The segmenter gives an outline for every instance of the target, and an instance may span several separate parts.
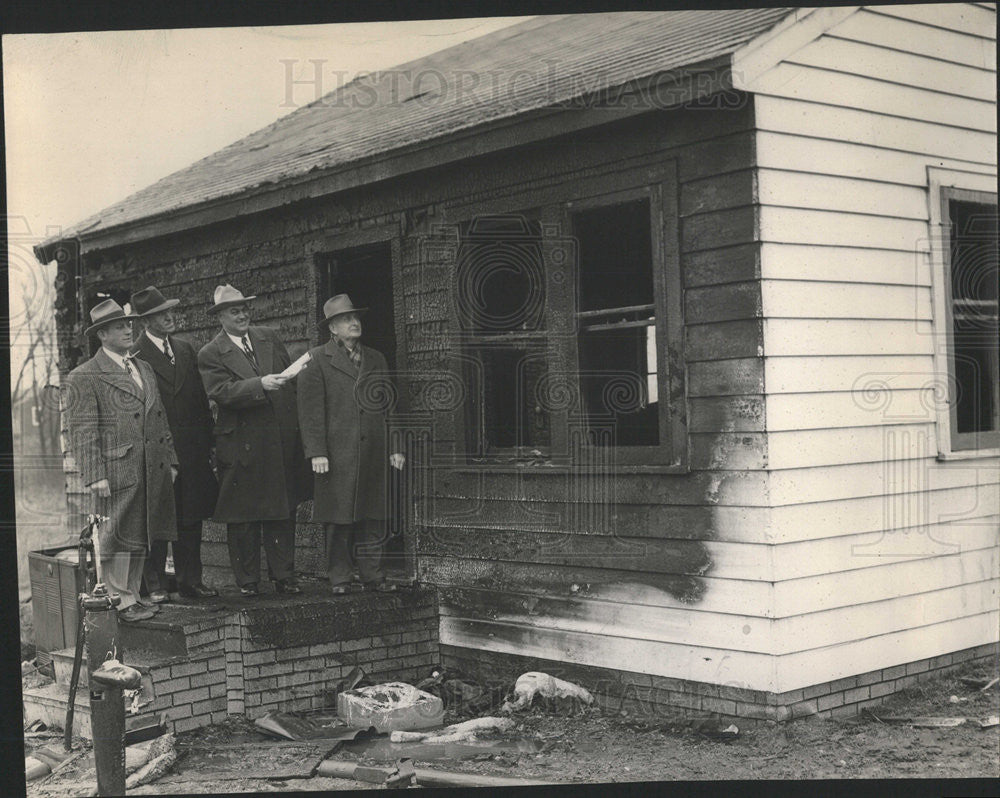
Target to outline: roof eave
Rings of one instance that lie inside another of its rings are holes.
[[[674,82],[670,90],[675,103],[652,105],[639,102],[625,103],[625,107],[592,107],[590,98],[583,97],[572,100],[585,107],[549,107],[534,109],[362,159],[256,187],[240,193],[101,229],[73,231],[73,235],[53,238],[35,247],[35,254],[43,264],[50,261],[61,245],[73,240],[81,251],[102,249],[134,243],[281,207],[293,203],[330,195],[393,178],[638,115],[656,109],[675,107],[734,87],[731,53],[707,61],[683,66],[619,86],[610,87],[602,93],[620,98],[626,90],[641,98],[653,84],[660,93],[665,83]]]

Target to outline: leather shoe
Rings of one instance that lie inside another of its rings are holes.
[[[155,614],[159,612],[161,608],[158,604],[154,604],[149,598],[138,598],[136,604],[149,611]]]
[[[219,595],[218,591],[201,583],[191,586],[183,585],[178,585],[178,592],[182,597],[201,599],[216,597]]]
[[[169,594],[163,590],[154,590],[149,595],[149,600],[155,604],[163,603],[169,601]]]
[[[367,589],[379,592],[395,592],[398,587],[394,584],[383,581],[383,582],[366,585]]]
[[[335,595],[344,595],[352,592],[351,588],[345,584],[333,586],[331,588],[331,593]]]
[[[149,619],[154,617],[155,613],[152,609],[144,607],[137,602],[118,612],[118,620],[128,623]]]
[[[259,595],[259,589],[257,583],[249,583],[239,588],[241,595],[246,596],[255,596]]]
[[[288,594],[297,594],[301,593],[301,589],[294,578],[285,578],[287,579],[275,580],[275,590],[277,593]]]

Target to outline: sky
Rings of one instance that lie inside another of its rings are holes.
[[[45,315],[51,301],[51,275],[33,259],[32,245],[287,114],[361,73],[388,68],[520,21],[526,17],[495,18],[286,26],[3,35],[3,57],[11,311],[12,369],[16,375],[24,354],[25,305],[38,319]]]

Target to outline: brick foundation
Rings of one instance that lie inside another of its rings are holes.
[[[204,619],[185,622],[172,621],[166,608],[160,615],[161,623],[146,622],[128,630],[132,643],[125,642],[125,661],[138,667],[145,675],[142,699],[154,699],[143,707],[138,717],[158,717],[166,711],[169,730],[180,732],[223,721],[229,714],[256,718],[270,711],[293,711],[330,706],[332,689],[357,664],[372,682],[398,680],[412,683],[425,677],[439,660],[437,600],[434,591],[424,589],[404,590],[394,594],[360,594],[334,598],[324,592],[318,596],[259,603],[226,611],[201,613]],[[146,647],[158,641],[163,647],[159,655]]]
[[[866,708],[877,706],[899,691],[975,661],[995,662],[1000,652],[999,644],[993,643],[911,663],[878,670],[780,694],[727,685],[718,685],[630,672],[446,645],[441,646],[441,665],[462,670],[485,684],[509,683],[525,671],[541,671],[584,686],[594,695],[596,704],[606,711],[627,711],[636,715],[702,717],[709,716],[746,721],[782,721],[806,716],[839,717],[856,715]]]

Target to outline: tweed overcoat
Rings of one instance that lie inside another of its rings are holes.
[[[290,381],[276,391],[264,391],[261,380],[243,350],[235,345],[223,330],[198,352],[198,366],[208,398],[219,405],[214,429],[219,482],[219,495],[213,516],[216,521],[232,523],[262,520],[281,520],[291,518],[302,495],[304,463],[299,437],[295,380]],[[251,326],[248,335],[262,375],[280,372],[290,364],[290,356],[274,329]]]
[[[314,474],[314,494],[313,521],[319,523],[350,523],[364,519],[387,519],[386,485],[388,474],[388,428],[391,421],[392,400],[395,395],[384,356],[376,350],[362,345],[362,360],[360,372],[353,364],[345,349],[331,339],[327,344],[310,350],[311,359],[298,376],[298,402],[304,452],[307,459],[323,455],[330,461],[327,474]]]
[[[176,540],[176,517],[170,465],[179,466],[165,412],[160,399],[155,376],[150,366],[140,360],[133,360],[143,381],[142,391],[123,370],[101,348],[93,357],[69,373],[62,398],[70,449],[85,486],[107,478],[111,493],[110,498],[93,497],[95,511],[110,519],[100,526],[99,543],[102,557],[118,551],[139,551],[155,540]]]
[[[155,373],[160,396],[173,438],[173,444],[180,464],[178,480],[175,484],[179,525],[190,526],[212,516],[218,495],[217,481],[211,466],[210,456],[213,439],[213,420],[209,404],[198,369],[194,348],[188,342],[174,336],[169,337],[175,361],[173,365],[161,349],[143,333],[132,350],[150,365]]]

